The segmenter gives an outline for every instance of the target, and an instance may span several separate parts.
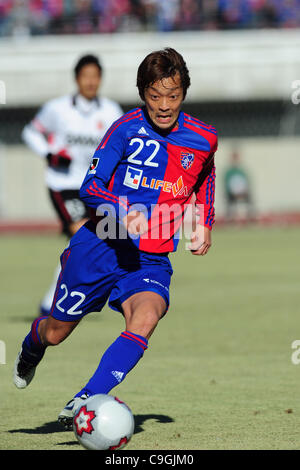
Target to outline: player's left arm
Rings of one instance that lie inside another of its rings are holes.
[[[190,251],[195,255],[206,255],[212,244],[212,228],[215,221],[215,211],[214,207],[215,195],[215,164],[214,157],[217,147],[217,140],[213,146],[203,170],[201,174],[195,191],[196,195],[196,218],[191,236]]]
[[[208,251],[212,244],[211,234],[211,230],[207,227],[198,224],[193,232],[192,231],[191,238],[191,242],[189,246],[190,251],[191,250],[192,255],[199,255],[203,256],[203,255],[207,254]]]
[[[211,234],[213,225],[215,220],[215,211],[214,207],[215,191],[215,170],[214,159],[212,159],[208,168],[206,168],[206,175],[203,182],[200,186],[199,190],[196,193],[196,218],[191,236],[190,251],[195,255],[206,255],[212,244],[212,238]]]

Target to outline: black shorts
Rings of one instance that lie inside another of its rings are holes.
[[[51,189],[49,189],[50,198],[62,224],[62,232],[69,236],[70,236],[69,225],[72,223],[77,222],[83,219],[88,218],[90,214],[89,209],[79,197],[79,190],[72,190],[54,191]]]

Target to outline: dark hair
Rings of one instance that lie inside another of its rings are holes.
[[[136,85],[137,85],[140,97],[144,101],[144,93],[145,89],[155,82],[164,78],[173,77],[178,71],[181,79],[181,83],[183,90],[183,98],[185,98],[187,90],[190,85],[190,78],[188,69],[182,55],[172,48],[165,48],[165,49],[153,52],[146,56],[138,68]]]
[[[77,78],[82,68],[87,65],[92,64],[96,65],[98,67],[100,75],[101,73],[102,75],[102,67],[100,63],[98,58],[95,56],[90,54],[84,56],[79,59],[74,69],[75,78]]]

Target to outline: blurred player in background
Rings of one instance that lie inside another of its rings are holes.
[[[241,162],[240,154],[236,148],[231,152],[231,157],[229,165],[226,169],[224,175],[225,202],[226,204],[226,221],[229,222],[250,221],[254,220],[254,209],[252,199],[250,180],[247,172]]]
[[[88,208],[79,197],[79,190],[96,147],[112,123],[123,114],[121,107],[115,102],[98,94],[102,78],[102,67],[98,58],[92,55],[85,55],[79,59],[74,70],[77,89],[76,93],[54,99],[45,104],[34,118],[23,130],[22,137],[30,149],[46,160],[46,183],[53,206],[62,224],[62,231],[69,237],[73,236],[88,219]],[[55,272],[53,281],[40,306],[40,313],[45,314],[49,313],[60,268],[59,265]]]
[[[148,346],[148,341],[160,320],[167,312],[169,305],[169,287],[173,269],[167,254],[176,250],[179,239],[177,235],[187,206],[195,192],[197,207],[202,212],[191,238],[190,250],[194,256],[205,256],[211,245],[211,232],[214,221],[214,190],[215,176],[214,155],[217,149],[217,134],[215,128],[181,111],[181,107],[190,83],[189,72],[181,55],[172,48],[150,53],[138,68],[137,83],[140,96],[145,103],[145,107],[133,109],[113,124],[98,146],[80,191],[81,197],[94,212],[91,218],[73,237],[61,257],[62,268],[53,302],[50,316],[37,318],[32,324],[31,330],[22,343],[22,349],[15,362],[14,383],[19,388],[25,388],[30,383],[47,347],[58,344],[68,336],[87,313],[101,310],[108,300],[111,308],[122,313],[125,320],[125,329],[105,352],[94,375],[66,406],[59,415],[59,421],[68,428],[72,425],[73,413],[77,405],[88,396],[100,393],[109,393],[111,389],[123,381],[129,372],[139,362]],[[108,232],[106,237],[100,237],[102,219],[100,210],[110,211],[115,227],[120,223],[119,230]]]

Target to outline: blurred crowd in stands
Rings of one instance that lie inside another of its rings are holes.
[[[0,0],[0,36],[15,36],[53,34],[83,34],[146,31],[159,31],[163,32],[174,31],[203,30],[247,29],[262,28],[295,28],[300,27],[300,0]]]

